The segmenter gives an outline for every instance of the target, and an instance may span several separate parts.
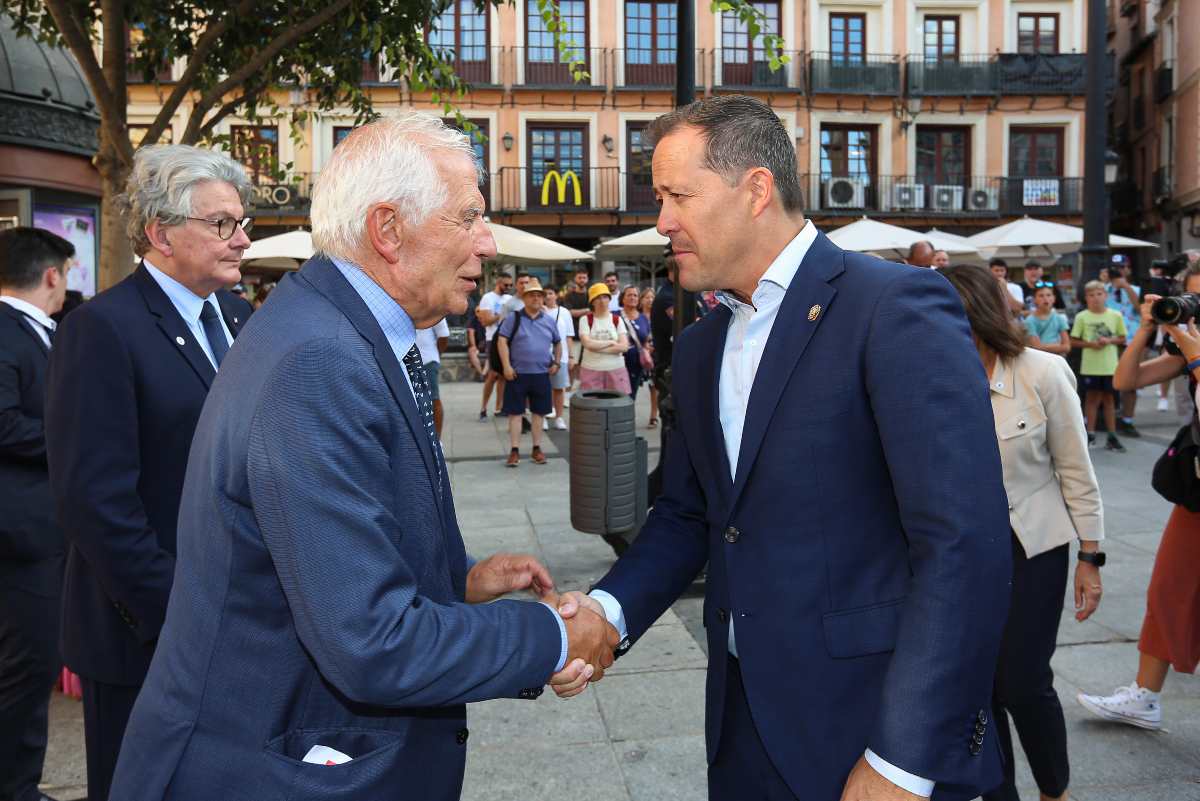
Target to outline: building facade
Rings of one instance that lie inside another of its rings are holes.
[[[969,233],[1028,214],[1077,223],[1081,220],[1085,70],[1086,0],[758,0],[771,31],[783,35],[789,63],[772,72],[762,47],[736,19],[696,0],[696,96],[739,92],[753,95],[772,105],[795,140],[808,216],[830,228],[865,214],[905,225]],[[656,215],[643,131],[649,121],[672,107],[676,72],[676,4],[671,0],[561,0],[560,9],[589,74],[583,82],[573,79],[538,14],[536,0],[521,0],[479,13],[471,0],[456,0],[430,33],[430,44],[450,51],[458,73],[474,86],[459,107],[486,137],[476,145],[488,177],[485,192],[492,218],[586,249],[601,239],[652,226]],[[308,188],[353,119],[336,111],[311,120],[293,137],[288,121],[253,126],[233,118],[220,124],[256,181],[256,237],[306,223]],[[391,80],[388,66],[366,62],[363,75],[378,108],[434,108],[428,99]],[[172,76],[165,74],[130,89],[129,123],[148,125]],[[279,97],[284,109],[305,99],[297,92]],[[173,128],[182,132],[186,104]]]
[[[1200,42],[1200,6],[1186,0],[1110,0],[1108,13],[1110,47],[1119,66],[1118,87],[1109,106],[1113,142],[1122,158],[1122,180],[1114,196],[1114,229],[1161,243],[1165,255],[1200,246],[1200,51],[1185,44]]]

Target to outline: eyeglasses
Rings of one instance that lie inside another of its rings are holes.
[[[236,229],[240,229],[244,232],[248,233],[253,227],[253,218],[249,217],[245,217],[240,219],[235,219],[231,217],[226,217],[215,220],[203,218],[188,217],[185,219],[202,222],[215,227],[219,238],[222,240],[229,240],[234,234]]]
[[[1054,283],[1046,281],[1037,281],[1033,286],[1035,289],[1040,288],[1054,288]]]

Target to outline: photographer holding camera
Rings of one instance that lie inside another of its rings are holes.
[[[1135,682],[1107,696],[1077,695],[1078,703],[1102,718],[1154,730],[1162,729],[1161,692],[1170,666],[1183,673],[1194,673],[1200,661],[1200,569],[1200,510],[1200,484],[1186,482],[1196,454],[1195,433],[1200,427],[1194,408],[1191,423],[1183,429],[1155,469],[1155,488],[1162,492],[1159,482],[1159,469],[1172,467],[1174,458],[1183,451],[1189,460],[1180,480],[1172,488],[1179,497],[1167,498],[1176,503],[1160,541],[1147,594],[1147,605],[1138,646],[1140,660]],[[1194,404],[1200,373],[1200,331],[1195,323],[1200,315],[1200,263],[1193,252],[1185,255],[1187,266],[1178,277],[1184,294],[1166,298],[1147,293],[1141,305],[1141,324],[1119,361],[1114,378],[1114,386],[1122,392],[1156,384],[1186,374]],[[1168,336],[1162,355],[1142,362],[1142,355],[1161,325]]]

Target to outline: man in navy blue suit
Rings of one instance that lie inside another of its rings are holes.
[[[240,280],[240,256],[249,243],[245,211],[251,187],[241,166],[221,153],[180,145],[146,147],[138,151],[123,199],[128,233],[142,264],[127,278],[75,310],[63,322],[52,351],[47,382],[46,439],[51,487],[60,523],[69,546],[63,591],[62,656],[82,681],[89,799],[105,801],[128,717],[148,667],[167,606],[175,563],[177,518],[189,446],[202,405],[222,359],[250,313],[249,305],[222,288]]]
[[[154,659],[125,736],[112,793],[122,801],[181,800],[456,799],[461,791],[467,740],[465,703],[492,698],[536,698],[549,680],[570,695],[603,674],[619,638],[603,616],[584,611],[565,623],[550,605],[495,598],[526,587],[544,595],[554,588],[548,572],[533,557],[501,554],[477,562],[467,555],[455,515],[449,475],[434,428],[431,394],[414,333],[453,313],[461,314],[496,246],[485,223],[474,152],[467,137],[429,116],[412,112],[359,128],[338,145],[315,186],[311,212],[316,256],[281,284],[249,322],[218,374],[197,426],[180,510],[176,580]]]
[[[718,290],[721,303],[676,341],[672,370],[678,423],[668,446],[664,489],[637,540],[588,597],[573,593],[559,607],[565,616],[581,606],[603,611],[629,644],[637,640],[709,563],[703,614],[709,649],[706,716],[710,796],[714,801],[971,798],[1001,781],[999,750],[988,718],[994,669],[1009,596],[1008,514],[986,380],[956,292],[939,274],[842,251],[804,220],[792,138],[770,108],[752,97],[713,97],[663,116],[650,126],[655,192],[661,203],[658,230],[670,238],[685,288]]]

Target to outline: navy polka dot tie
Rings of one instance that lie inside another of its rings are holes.
[[[443,456],[434,423],[431,389],[418,347],[414,344],[405,355],[403,361],[411,383],[417,406],[434,454],[438,475],[437,488],[440,496],[442,492]]]

